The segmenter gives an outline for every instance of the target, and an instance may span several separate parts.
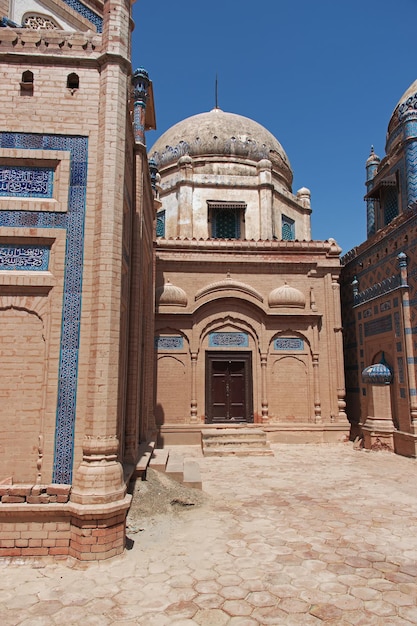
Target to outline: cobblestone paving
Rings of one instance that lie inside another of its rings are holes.
[[[157,523],[132,536],[135,545],[121,559],[85,566],[39,561],[21,564],[8,561],[0,562],[0,602],[2,626],[43,626],[68,624],[134,626],[198,625],[207,626],[305,625],[378,626],[417,624],[417,461],[385,453],[354,451],[351,444],[323,445],[276,445],[273,457],[221,458],[200,458],[204,490],[211,496],[209,504],[180,516],[171,524]],[[200,456],[199,448],[180,448],[190,456]]]

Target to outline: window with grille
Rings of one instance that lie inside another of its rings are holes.
[[[244,237],[243,231],[244,219],[244,212],[247,204],[241,202],[233,203],[208,201],[208,209],[210,229],[210,234],[211,238],[222,239],[240,239]]]
[[[282,240],[287,240],[287,241],[296,239],[295,238],[295,221],[290,218],[284,215],[282,215]]]
[[[157,213],[156,222],[156,236],[159,237],[165,237],[165,211],[160,211]]]
[[[388,225],[398,214],[398,192],[396,186],[389,186],[384,189],[383,200],[384,221],[384,225]]]
[[[38,13],[26,13],[23,17],[22,26],[29,29],[33,29],[37,30],[42,29],[52,30],[56,29],[60,29],[60,27],[56,21],[51,16]]]

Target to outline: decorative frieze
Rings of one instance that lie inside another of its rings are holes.
[[[10,245],[0,244],[0,270],[15,270],[38,271],[47,271],[49,263],[50,247],[45,245],[34,246],[32,245]]]
[[[364,331],[365,337],[368,337],[387,332],[390,332],[392,329],[392,315],[388,315],[378,319],[370,321],[364,323]]]
[[[274,340],[274,350],[279,351],[300,351],[304,350],[304,341],[299,338],[289,338],[281,337]]]
[[[56,427],[53,475],[53,482],[70,484],[72,480],[73,454],[78,375],[78,359],[81,311],[81,298],[83,271],[84,229],[88,160],[88,137],[46,134],[1,132],[0,137],[0,149],[15,150],[33,150],[36,157],[36,151],[66,151],[70,153],[70,188],[68,196],[67,212],[18,210],[0,210],[0,226],[13,228],[66,229],[66,241],[64,289],[57,398]]]
[[[155,349],[163,351],[164,350],[179,350],[183,349],[184,345],[183,338],[182,336],[157,336],[154,340]]]
[[[240,347],[249,347],[249,339],[247,333],[239,332],[214,332],[209,334],[209,347],[231,347],[235,348]]]
[[[52,198],[53,188],[54,168],[48,167],[23,166],[11,165],[0,165],[0,196],[30,198]]]

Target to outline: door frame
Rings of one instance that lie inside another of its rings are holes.
[[[250,423],[254,423],[253,404],[253,387],[252,364],[252,352],[242,351],[237,352],[217,351],[206,351],[205,376],[205,423],[210,424],[229,424]],[[212,362],[225,361],[244,362],[244,378],[245,396],[244,400],[245,406],[245,419],[240,421],[232,421],[228,420],[222,421],[213,421],[212,412],[212,393],[211,389],[212,371]]]

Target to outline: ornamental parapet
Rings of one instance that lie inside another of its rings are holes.
[[[366,289],[362,292],[354,293],[354,307],[364,303],[391,292],[397,289],[401,286],[401,277],[398,275],[394,275]]]
[[[19,29],[2,29],[1,33],[0,50],[0,56],[6,54],[22,54],[26,55],[31,54],[51,56],[56,55],[65,57],[69,56],[73,57],[78,56],[98,57],[102,51],[102,36],[91,31],[82,33],[78,32],[39,30],[34,30],[21,28]]]

